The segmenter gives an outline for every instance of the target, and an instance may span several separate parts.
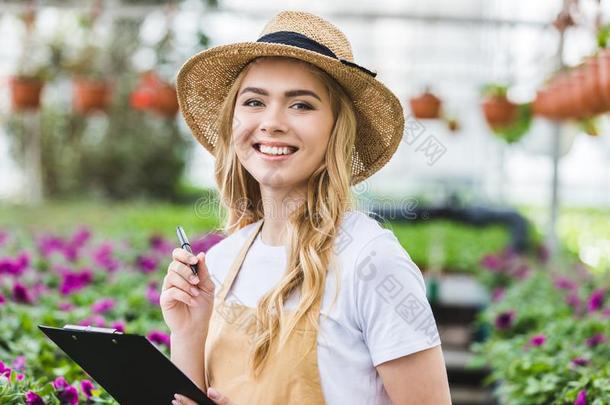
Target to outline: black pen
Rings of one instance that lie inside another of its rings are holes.
[[[176,229],[177,234],[181,248],[185,249],[186,250],[190,253],[192,253],[191,245],[190,244],[182,227],[178,226]],[[190,267],[194,275],[197,276],[198,274],[197,265],[191,264],[190,263]]]

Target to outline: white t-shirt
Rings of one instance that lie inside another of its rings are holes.
[[[387,404],[391,403],[375,367],[381,363],[436,346],[441,344],[436,325],[426,294],[426,287],[421,272],[392,232],[364,213],[350,210],[344,217],[335,244],[340,270],[331,265],[328,271],[321,310],[317,349],[320,378],[326,402],[331,405]],[[259,299],[280,281],[285,269],[287,254],[284,246],[273,246],[262,243],[260,231],[248,252],[241,269],[227,297],[227,301],[236,301],[248,307],[255,307]],[[217,289],[223,282],[234,259],[247,238],[254,230],[259,221],[239,230],[212,247],[206,254],[206,264]],[[298,303],[298,295],[294,295],[285,304],[287,308],[294,308]],[[338,274],[340,281],[338,296],[335,287]]]

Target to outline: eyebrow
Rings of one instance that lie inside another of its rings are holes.
[[[320,97],[314,92],[309,90],[303,89],[298,89],[294,90],[285,91],[284,96],[287,98],[299,96],[308,95],[314,97],[320,101],[321,101]],[[240,95],[247,92],[251,92],[262,95],[268,96],[270,94],[265,90],[260,88],[252,87],[245,87],[240,93]]]

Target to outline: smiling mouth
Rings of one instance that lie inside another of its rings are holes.
[[[273,148],[274,147],[269,147],[260,143],[254,143],[252,146],[256,151],[267,156],[288,156],[292,155],[298,151],[298,148],[293,146],[285,146]]]

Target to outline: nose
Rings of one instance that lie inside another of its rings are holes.
[[[283,133],[287,132],[287,126],[284,115],[282,111],[281,107],[277,106],[268,108],[262,118],[260,125],[260,130],[270,135],[273,135],[277,133]]]

